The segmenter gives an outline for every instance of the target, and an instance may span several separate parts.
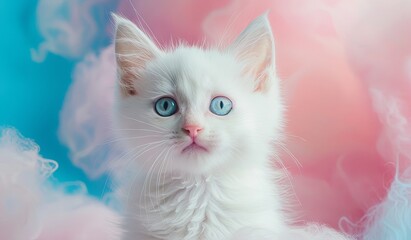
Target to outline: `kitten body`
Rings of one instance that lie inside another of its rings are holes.
[[[279,80],[275,73],[274,42],[266,15],[253,21],[237,38],[231,45],[223,49],[194,47],[181,45],[169,50],[161,50],[140,30],[130,21],[116,16],[116,53],[120,88],[116,103],[115,123],[129,151],[123,156],[125,160],[122,184],[119,194],[124,206],[123,228],[125,233],[122,240],[177,239],[230,240],[235,233],[244,228],[266,229],[275,235],[285,232],[289,225],[284,209],[284,202],[288,200],[282,181],[284,173],[272,165],[272,161],[277,155],[275,144],[281,144],[283,128],[283,107]],[[221,114],[214,109],[226,109],[227,98],[231,103],[228,113]],[[172,114],[162,116],[161,111],[169,110],[174,106]],[[222,97],[226,100],[213,103]]]
[[[231,169],[224,173],[202,174],[173,174],[157,177],[155,173],[150,184],[143,186],[147,176],[141,175],[136,179],[126,206],[127,215],[124,219],[124,227],[126,231],[124,239],[128,240],[143,239],[230,239],[235,232],[246,226],[261,228],[277,232],[283,231],[285,226],[285,219],[281,210],[279,198],[280,191],[272,187],[272,176],[270,170],[263,166],[246,169],[242,168]]]

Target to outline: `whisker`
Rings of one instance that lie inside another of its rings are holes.
[[[150,33],[149,36],[151,38],[156,42],[156,46],[160,48],[161,46],[160,42],[158,40],[155,36],[155,35],[149,26],[145,21],[144,19],[139,13],[135,7],[132,1],[130,0],[129,1],[129,2],[137,18],[139,25],[145,29],[147,29],[149,32]],[[143,25],[144,23],[145,27]]]
[[[160,134],[156,135],[147,135],[141,136],[127,137],[119,138],[115,139],[105,142],[104,141],[101,145],[113,143],[126,140],[138,139],[152,137],[164,137],[164,135],[159,135]]]
[[[163,174],[164,166],[168,159],[167,158],[171,148],[173,147],[171,146],[170,146],[165,154],[163,159],[158,173],[157,174],[156,191],[156,198],[158,201],[159,197],[159,189],[162,184],[160,184],[161,175],[164,174],[164,180],[165,178],[166,172],[165,170]]]
[[[145,196],[144,192],[145,194],[148,186],[148,191],[150,191],[151,185],[152,177],[154,173],[154,170],[160,157],[167,149],[163,149],[158,155],[153,162],[150,167],[145,178],[145,179],[142,190],[143,191],[140,197],[144,195]],[[152,207],[154,208],[153,198],[148,195],[148,197],[150,201]]]
[[[113,131],[135,131],[150,132],[163,134],[164,132],[154,130],[148,129],[139,129],[129,128],[127,129],[110,129]]]
[[[109,179],[108,175],[105,182],[103,189],[100,197],[103,198],[103,196],[105,193]],[[132,152],[133,152],[137,149],[139,148],[137,147],[136,147],[132,148],[132,149],[128,151],[123,154],[122,155],[120,158],[121,159],[125,156]],[[109,169],[108,174],[109,175],[111,176],[114,175],[114,169]],[[116,161],[118,161],[117,158]]]
[[[135,160],[142,155],[148,151],[149,151],[155,148],[160,146],[166,142],[166,140],[160,140],[162,141],[153,142],[142,145],[140,145],[145,147],[140,151],[135,153],[131,157],[127,162],[126,165],[128,166],[131,161]]]
[[[223,34],[222,34],[220,39],[217,45],[217,46],[219,49],[223,49],[224,42],[226,41],[227,33],[228,35],[231,31],[232,27],[233,27],[235,22],[237,22],[241,14],[243,14],[243,12],[239,12],[235,15],[231,15],[229,20],[224,29]]]
[[[128,116],[123,115],[121,115],[127,119],[132,120],[136,122],[142,123],[143,124],[147,124],[145,125],[150,126],[152,127],[163,131],[167,131],[167,130],[158,126],[156,126],[152,124],[150,124],[146,122],[136,119],[132,118]]]
[[[283,172],[285,175],[289,185],[291,188],[293,194],[297,200],[301,207],[302,205],[302,204],[299,199],[294,188],[294,185],[292,183],[292,177],[288,170],[280,158],[279,159],[277,155],[276,157],[277,161],[276,162],[280,164],[280,166],[283,170]]]
[[[133,159],[132,157],[131,161],[136,159],[140,156],[147,152],[159,147],[163,145],[167,141],[161,141],[157,143],[152,143],[150,144],[154,146],[149,146],[145,148],[145,149],[138,153],[134,154]],[[131,183],[129,194],[131,193],[131,188],[132,190],[136,179],[136,177],[133,181],[132,185]],[[150,159],[146,159],[143,163],[143,165],[148,161],[152,159],[153,158],[148,158]],[[129,199],[129,195],[127,198],[127,203]],[[137,178],[137,173],[136,176]]]
[[[287,133],[283,133],[287,136],[292,137],[296,139],[300,140],[304,142],[306,142],[308,141],[304,138],[300,136],[295,135]]]
[[[294,160],[298,167],[302,168],[304,166],[301,163],[295,156],[284,144],[278,143],[276,144],[282,149]]]

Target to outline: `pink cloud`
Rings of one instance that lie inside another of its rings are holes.
[[[92,8],[100,4],[107,2],[109,0],[90,0],[86,1],[80,0],[39,0],[36,9],[36,21],[38,30],[43,38],[43,40],[36,49],[31,49],[32,59],[39,62],[43,61],[49,52],[55,54],[68,58],[82,58],[90,49],[97,34],[97,23],[92,14]]]
[[[62,141],[70,150],[70,156],[73,164],[82,169],[88,174],[90,178],[96,178],[107,171],[111,160],[120,155],[120,152],[113,143],[114,138],[112,133],[111,118],[115,90],[116,68],[114,53],[114,48],[110,47],[102,51],[98,57],[93,54],[88,55],[83,62],[77,65],[73,78],[74,82],[67,93],[63,108],[60,114],[60,137]]]
[[[58,165],[54,160],[45,159],[39,155],[39,147],[31,140],[24,138],[12,129],[1,129],[0,134],[0,239],[25,240],[31,239],[46,240],[84,240],[92,239],[111,240],[119,234],[117,225],[119,221],[117,213],[95,200],[87,196],[85,190],[75,194],[67,194],[63,185],[53,188],[47,179],[57,169]],[[83,185],[79,184],[73,184],[81,189]]]

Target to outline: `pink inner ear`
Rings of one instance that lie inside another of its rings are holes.
[[[128,89],[128,94],[133,95],[137,95],[137,91],[134,89]]]
[[[127,71],[123,71],[123,72],[119,74],[119,78],[120,83],[121,91],[124,96],[132,96],[137,95],[137,91],[133,85],[133,81],[137,79],[136,78],[135,74],[133,74]],[[119,69],[119,71],[121,71],[123,70]]]
[[[257,68],[255,73],[254,76],[256,76],[256,81],[255,90],[253,91],[259,92],[257,91],[262,91],[266,90],[267,84],[270,79],[268,78],[272,77],[273,74],[270,74],[269,70],[270,71],[274,71],[272,67],[271,66],[271,57],[268,57],[267,55],[267,59],[265,59],[261,65]]]
[[[256,85],[255,86],[254,92],[261,92],[265,90],[266,88],[266,84],[269,77],[269,74],[264,71],[257,75]]]
[[[243,74],[246,75],[250,76],[254,79],[255,83],[254,86],[254,90],[255,92],[264,91],[266,90],[267,84],[270,79],[274,74],[270,74],[270,71],[274,72],[273,68],[271,64],[271,57],[267,56],[265,60],[260,60],[260,64],[258,61],[249,61],[246,66],[243,70]]]
[[[147,36],[131,22],[125,19],[119,17],[115,17],[117,25],[115,48],[120,84],[124,96],[136,95],[137,91],[134,85],[134,81],[138,81],[141,80],[141,72],[146,66],[148,62],[155,58],[156,52],[159,51],[155,44],[151,42],[150,38]]]
[[[245,65],[243,73],[247,75],[251,75],[255,82],[255,91],[265,91],[267,86],[267,81],[269,81],[272,74],[268,71],[273,71],[274,63],[274,48],[270,26],[266,21],[265,16],[261,16],[255,20],[245,29],[231,46],[238,58]]]

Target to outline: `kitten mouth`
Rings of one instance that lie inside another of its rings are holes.
[[[204,152],[208,152],[208,150],[204,147],[200,145],[194,141],[192,142],[182,150],[182,153],[189,152],[197,152],[201,151]]]

